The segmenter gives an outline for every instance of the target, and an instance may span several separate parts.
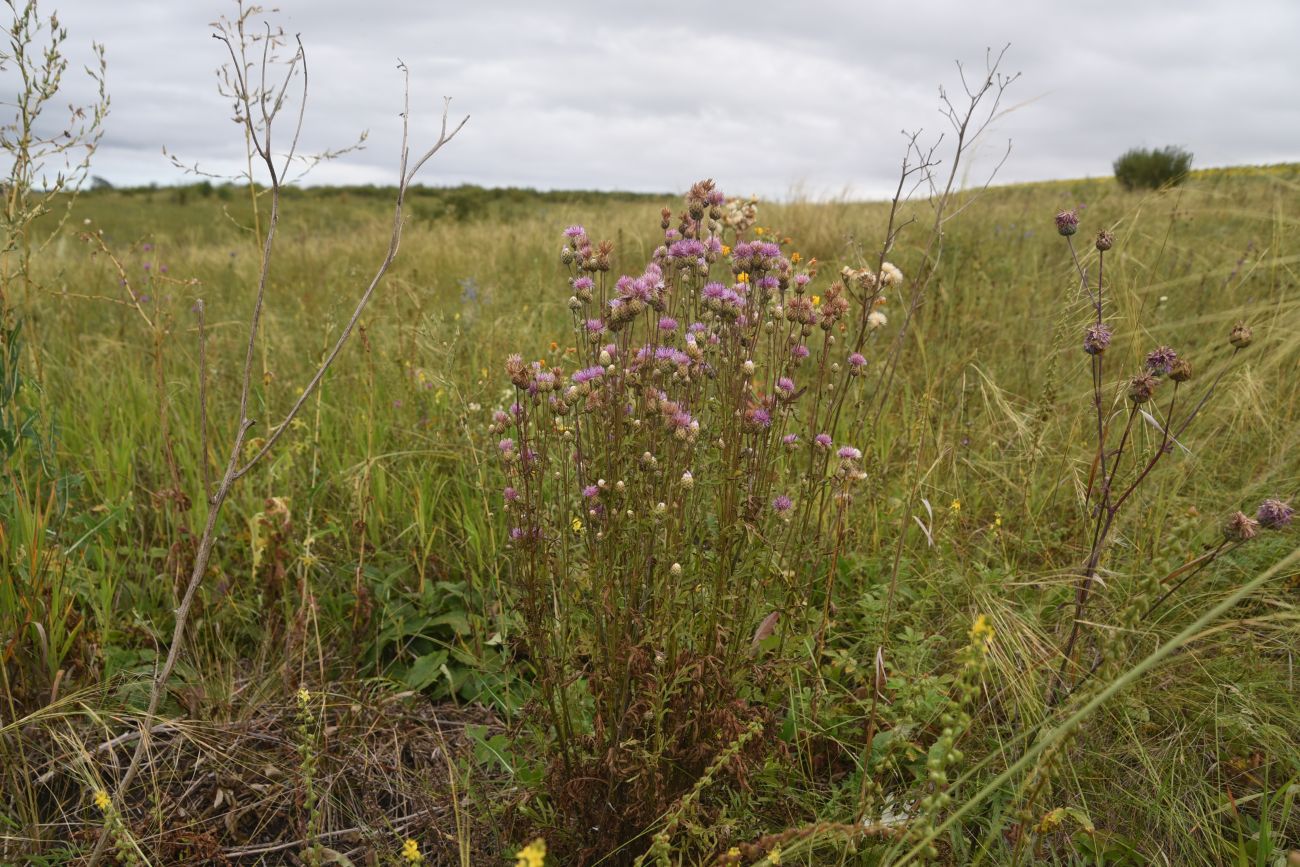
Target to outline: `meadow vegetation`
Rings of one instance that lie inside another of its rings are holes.
[[[1300,562],[1290,505],[1300,493],[1300,165],[1192,171],[1181,186],[1135,193],[1106,178],[962,190],[891,202],[763,201],[729,195],[726,165],[683,196],[409,187],[401,250],[318,389],[303,391],[339,339],[392,239],[394,189],[282,189],[273,258],[252,225],[257,189],[224,183],[56,195],[7,251],[39,250],[6,276],[0,380],[0,674],[0,863],[83,863],[99,845],[117,863],[495,864],[1288,864],[1300,844],[1300,691],[1295,680]],[[223,469],[262,454],[280,418],[306,395],[275,448],[223,491],[209,558],[201,549]],[[154,710],[150,690],[169,653],[178,608],[190,620]],[[250,306],[267,262],[265,304],[246,379]]]

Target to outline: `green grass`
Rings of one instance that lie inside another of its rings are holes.
[[[1105,630],[1143,577],[1168,571],[1218,539],[1221,514],[1300,490],[1300,166],[1196,171],[1177,190],[1128,194],[1108,178],[993,188],[949,224],[941,269],[905,347],[896,398],[869,456],[873,497],[861,508],[841,570],[830,656],[801,675],[826,679],[832,701],[811,719],[796,680],[775,713],[817,737],[815,749],[793,734],[742,789],[710,789],[673,846],[682,863],[703,863],[735,844],[821,821],[851,823],[860,783],[857,765],[876,651],[883,646],[890,684],[881,717],[898,746],[879,769],[884,790],[903,790],[932,739],[972,617],[985,612],[997,630],[974,723],[962,743],[969,778],[953,792],[958,805],[1019,759],[1044,712],[1043,696],[1088,541],[1079,497],[1090,463],[1091,385],[1079,341],[1089,313],[1051,216],[1083,204],[1081,238],[1108,227],[1118,240],[1105,265],[1117,338],[1106,358],[1112,369],[1136,370],[1150,347],[1166,342],[1194,361],[1198,384],[1227,369],[1221,392],[1122,521],[1093,618]],[[261,786],[247,727],[291,739],[292,694],[306,682],[340,713],[421,719],[424,743],[439,712],[449,719],[447,755],[394,789],[415,802],[460,792],[459,805],[362,841],[393,857],[408,834],[447,863],[497,863],[547,827],[555,806],[538,784],[546,760],[526,728],[532,678],[518,644],[489,414],[511,398],[501,363],[510,352],[562,361],[570,332],[558,233],[573,222],[615,242],[615,271],[639,268],[656,244],[660,197],[459,190],[416,194],[401,254],[349,346],[280,449],[241,483],[228,503],[186,651],[164,707],[187,730],[152,773],[160,803],[185,799],[184,757],[225,756],[228,774]],[[259,248],[248,231],[248,191],[191,189],[86,193],[37,264],[38,292],[13,299],[24,321],[26,402],[50,438],[44,461],[31,445],[5,470],[0,561],[11,580],[6,700],[0,711],[0,767],[4,780],[1,856],[39,849],[57,864],[71,823],[95,828],[90,781],[116,775],[109,753],[78,753],[124,731],[170,633],[171,615],[204,514],[196,299],[206,302],[211,473],[227,449]],[[1040,835],[1020,863],[1278,864],[1300,841],[1294,801],[1300,772],[1300,695],[1294,670],[1300,591],[1293,566],[1261,586],[1090,715],[1061,749],[1053,775],[1032,804],[1035,823],[1060,806],[1075,817]],[[287,194],[255,373],[256,438],[290,406],[384,252],[390,206],[382,191],[317,190]],[[795,202],[760,205],[759,224],[831,274],[878,246],[887,212],[880,204]],[[1126,669],[1291,551],[1295,532],[1266,535],[1216,563],[1128,639]],[[1014,810],[1024,776],[1013,774],[938,838],[944,860],[1010,863],[1015,844],[992,823]],[[328,829],[409,814],[347,786],[347,763],[380,754],[360,733],[324,739]],[[149,847],[201,830],[220,848],[268,839],[271,830],[204,817],[186,825],[164,806],[144,804],[132,832]],[[907,849],[827,835],[791,847],[786,863],[878,863]],[[97,230],[121,261],[156,330],[129,304],[113,264],[76,235]],[[1255,343],[1229,367],[1228,329],[1243,318],[1255,328]],[[891,258],[911,276],[921,255],[905,232]],[[882,618],[901,530],[897,605]],[[48,756],[60,772],[34,784]],[[932,547],[911,516],[931,525]]]

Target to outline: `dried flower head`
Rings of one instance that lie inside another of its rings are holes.
[[[1228,518],[1223,529],[1225,538],[1230,540],[1245,541],[1250,539],[1257,535],[1259,528],[1259,522],[1239,511]]]
[[[1083,344],[1084,351],[1091,355],[1102,355],[1111,343],[1112,333],[1110,326],[1104,323],[1094,323],[1086,329]]]
[[[1065,236],[1076,234],[1079,220],[1075,210],[1065,210],[1058,213],[1055,218],[1056,227],[1060,235]]]
[[[1104,230],[1098,233],[1095,242],[1096,249],[1101,252],[1109,251],[1113,246],[1114,242],[1114,236],[1109,232]]]
[[[1243,322],[1239,322],[1231,329],[1229,341],[1232,346],[1239,349],[1249,346],[1253,339],[1253,332],[1251,328]]]
[[[1159,384],[1159,380],[1152,373],[1142,373],[1133,377],[1130,381],[1128,391],[1128,396],[1134,403],[1139,404],[1145,403],[1152,398]]]
[[[1287,503],[1278,499],[1267,499],[1261,503],[1258,508],[1256,516],[1260,526],[1271,529],[1280,529],[1290,524],[1295,510]]]
[[[1192,374],[1192,367],[1189,361],[1184,358],[1179,358],[1170,366],[1169,377],[1176,382],[1184,382],[1190,379]]]

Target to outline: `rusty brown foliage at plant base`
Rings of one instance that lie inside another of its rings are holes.
[[[631,701],[621,720],[594,719],[594,734],[580,740],[584,754],[571,766],[558,757],[548,767],[546,785],[564,833],[551,846],[564,864],[587,865],[599,859],[601,864],[628,865],[650,844],[648,832],[700,779],[723,752],[758,720],[764,733],[748,741],[740,753],[714,776],[714,788],[747,789],[750,772],[781,749],[772,708],[741,694],[743,682],[761,683],[773,675],[765,666],[754,666],[749,678],[737,677],[717,655],[684,654],[672,671],[644,648],[633,648],[628,663]],[[594,755],[595,745],[605,741],[610,725],[617,725],[622,748],[603,755]],[[587,685],[602,707],[601,692],[620,686],[595,677]]]

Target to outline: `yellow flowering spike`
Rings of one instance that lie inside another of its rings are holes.
[[[419,845],[417,841],[413,839],[408,839],[404,842],[400,855],[407,863],[414,864],[423,863],[423,856],[419,849]]]
[[[768,854],[768,860],[771,865],[781,865],[781,850],[779,846],[775,846]]]
[[[544,840],[539,837],[520,850],[517,855],[516,867],[543,867],[546,855],[546,845]]]
[[[297,699],[300,704],[305,705],[310,702],[312,696],[309,690],[305,687],[300,687],[296,695]]]
[[[960,513],[962,506],[960,499],[953,499],[950,504],[949,508],[951,512],[956,513]]]
[[[1002,517],[1000,512],[995,512],[995,516],[993,526],[996,527],[1002,527]]]
[[[995,630],[986,614],[979,614],[975,620],[969,632],[969,637],[973,645],[981,645],[986,648],[992,641],[995,635]]]
[[[103,789],[97,789],[93,795],[93,801],[96,808],[103,812],[107,812],[111,805],[111,799],[107,792]]]

